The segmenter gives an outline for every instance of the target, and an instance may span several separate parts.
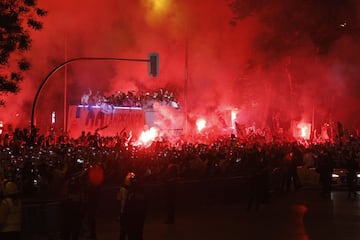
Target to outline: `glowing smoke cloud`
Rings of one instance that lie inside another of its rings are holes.
[[[1,109],[1,119],[5,124],[10,122],[17,126],[28,127],[32,101],[37,87],[50,70],[65,60],[76,57],[118,57],[145,58],[149,52],[158,52],[160,56],[160,76],[154,80],[147,75],[147,64],[123,62],[78,62],[67,67],[66,76],[64,69],[56,73],[46,85],[40,97],[37,109],[37,122],[41,128],[48,129],[51,124],[51,112],[55,111],[57,116],[56,127],[62,128],[64,78],[67,77],[67,104],[78,104],[83,92],[90,88],[95,92],[98,90],[105,95],[110,95],[119,90],[126,92],[131,90],[144,91],[165,88],[172,90],[182,106],[187,108],[191,124],[195,126],[197,116],[206,116],[208,124],[217,118],[216,113],[235,107],[239,112],[236,121],[247,126],[255,124],[259,129],[269,124],[269,120],[274,112],[279,112],[281,120],[280,124],[285,128],[290,119],[309,121],[315,108],[315,124],[319,125],[331,119],[342,121],[349,127],[358,126],[360,120],[354,113],[359,112],[359,66],[360,47],[354,39],[340,39],[327,56],[316,56],[311,50],[313,46],[307,42],[291,56],[291,62],[284,60],[270,61],[266,67],[255,65],[253,59],[262,58],[262,53],[253,48],[254,40],[262,26],[255,15],[240,22],[235,28],[229,24],[232,15],[226,1],[190,0],[141,0],[131,1],[119,0],[97,1],[93,0],[63,1],[53,1],[39,0],[39,6],[46,9],[49,13],[44,24],[44,30],[34,35],[32,50],[29,54],[33,67],[26,77],[19,95],[9,97],[6,110]],[[188,81],[186,90],[185,77],[187,72]]]

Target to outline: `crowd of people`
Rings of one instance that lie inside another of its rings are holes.
[[[101,136],[97,133],[93,134],[84,132],[77,139],[69,138],[64,135],[58,136],[55,140],[53,137],[37,136],[33,138],[27,129],[22,130],[16,129],[12,135],[1,136],[0,155],[0,179],[11,179],[16,181],[24,194],[37,193],[44,193],[54,189],[51,185],[57,182],[56,176],[60,173],[67,176],[75,175],[88,170],[93,166],[98,165],[104,169],[105,173],[104,183],[117,185],[129,171],[136,171],[139,176],[150,181],[161,181],[163,172],[169,164],[176,164],[179,170],[179,179],[186,179],[220,177],[231,177],[249,174],[249,170],[256,165],[257,159],[262,159],[270,170],[283,169],[291,162],[296,166],[306,165],[313,167],[320,166],[322,157],[326,156],[325,159],[331,159],[334,168],[346,168],[350,160],[359,161],[360,143],[359,139],[354,138],[347,142],[314,144],[305,145],[298,142],[285,142],[267,143],[245,142],[241,141],[233,135],[229,136],[222,136],[210,143],[200,143],[187,142],[182,140],[175,143],[163,141],[155,141],[149,146],[135,145],[128,141],[126,134],[119,136]]]
[[[151,93],[149,92],[142,92],[128,91],[127,93],[120,91],[115,92],[109,96],[105,96],[98,91],[94,94],[90,88],[89,90],[82,95],[81,100],[82,105],[94,105],[100,106],[103,104],[108,104],[115,107],[130,107],[151,108],[155,102],[161,103],[162,105],[166,105],[170,106],[174,108],[179,108],[180,106],[173,93],[173,92],[164,89],[160,89]]]
[[[271,190],[284,192],[299,189],[302,185],[297,174],[297,167],[314,168],[319,174],[322,188],[321,197],[328,198],[331,191],[331,177],[333,168],[341,168],[348,169],[349,174],[348,183],[354,183],[359,166],[360,139],[354,137],[347,141],[307,144],[296,142],[278,142],[268,143],[248,142],[238,139],[235,135],[227,136],[220,136],[211,143],[191,142],[180,140],[175,143],[164,141],[155,141],[149,146],[135,145],[128,141],[126,135],[107,137],[98,134],[84,133],[75,139],[62,135],[56,138],[30,134],[27,129],[22,130],[16,129],[13,133],[0,136],[0,181],[5,184],[10,181],[15,183],[22,197],[40,197],[48,199],[87,199],[88,209],[96,209],[96,196],[100,186],[118,186],[129,172],[135,172],[139,182],[173,185],[172,181],[184,181],[221,178],[246,177],[253,188],[249,193],[249,210],[255,204],[256,208],[269,196],[265,194]],[[90,211],[88,215],[89,222],[94,221],[94,213]],[[357,196],[354,184],[350,186],[352,195]],[[78,209],[77,207],[69,203],[69,208]],[[175,169],[176,175],[168,173]]]

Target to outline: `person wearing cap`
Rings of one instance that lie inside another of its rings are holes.
[[[120,240],[126,240],[126,236],[128,240],[143,240],[143,234],[144,224],[146,212],[146,204],[145,195],[143,190],[137,181],[135,173],[129,172],[126,176],[124,181],[124,185],[120,189],[119,197],[120,203]]]
[[[21,239],[22,212],[22,203],[19,197],[19,192],[17,186],[14,182],[10,181],[4,184],[3,189],[3,197],[0,206],[0,240],[16,240]]]

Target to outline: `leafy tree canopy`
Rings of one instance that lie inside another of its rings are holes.
[[[23,53],[31,48],[31,37],[30,35],[33,30],[37,31],[42,29],[43,25],[40,19],[46,15],[46,11],[37,7],[36,0],[1,0],[0,3],[0,97],[10,93],[16,93],[20,90],[19,85],[23,78],[23,72],[30,69],[31,66],[29,61],[23,57]],[[4,105],[5,103],[3,99],[0,99],[0,105]]]

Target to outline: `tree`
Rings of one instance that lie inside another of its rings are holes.
[[[19,85],[23,78],[23,72],[29,70],[31,66],[29,61],[24,57],[24,53],[31,49],[31,37],[30,35],[32,31],[38,31],[42,29],[43,25],[40,19],[45,16],[47,12],[37,7],[36,0],[1,0],[0,3],[0,98],[9,93],[16,94],[20,90]],[[0,99],[0,106],[5,105],[5,101]]]

